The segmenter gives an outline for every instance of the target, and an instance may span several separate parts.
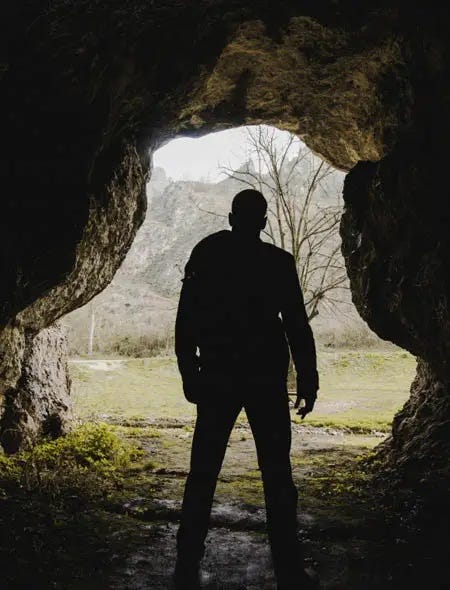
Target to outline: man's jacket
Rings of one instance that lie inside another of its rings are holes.
[[[208,236],[196,245],[186,266],[176,320],[175,347],[181,374],[185,380],[199,371],[206,382],[213,386],[229,382],[235,378],[254,384],[286,383],[290,349],[301,387],[310,391],[318,388],[314,339],[309,325],[293,256],[282,249],[258,239],[241,241],[232,231],[224,230]]]

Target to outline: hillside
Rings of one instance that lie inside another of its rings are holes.
[[[88,305],[70,314],[64,319],[69,328],[71,347],[74,352],[82,353],[86,352],[92,309],[95,316],[95,333],[94,348],[108,351],[112,342],[128,337],[130,341],[137,338],[164,338],[171,335],[184,266],[194,245],[201,239],[212,232],[228,227],[227,215],[234,194],[243,188],[242,183],[229,178],[217,183],[185,181],[172,181],[162,168],[155,168],[147,188],[148,206],[147,216],[125,260],[111,284]],[[350,321],[357,321],[349,304],[344,304],[341,311],[323,313],[314,320],[315,331],[332,332]],[[328,181],[328,191],[319,193],[317,198],[323,202],[332,199],[335,204],[339,198],[344,174],[336,171]]]

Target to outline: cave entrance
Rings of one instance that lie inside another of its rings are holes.
[[[179,424],[190,431],[195,408],[184,401],[173,352],[173,329],[178,297],[184,266],[194,245],[208,234],[228,227],[227,216],[233,195],[244,188],[254,187],[266,194],[269,204],[269,222],[263,239],[291,251],[297,249],[298,271],[317,344],[321,384],[320,397],[314,413],[303,423],[294,416],[295,429],[307,425],[315,428],[313,437],[300,444],[324,449],[336,440],[347,449],[374,446],[388,433],[393,416],[406,400],[416,364],[408,353],[379,339],[360,318],[352,303],[344,262],[340,250],[339,222],[343,206],[342,193],[344,174],[316,156],[294,135],[266,125],[236,128],[196,138],[181,138],[171,141],[154,154],[153,173],[147,187],[148,210],[146,218],[125,261],[110,285],[87,305],[66,317],[70,335],[72,379],[76,412],[84,419],[95,417],[103,421],[118,423],[132,420],[134,424]],[[183,440],[184,455],[190,446]],[[296,234],[296,243],[288,236]]]
[[[15,45],[0,65],[4,114],[3,190],[6,204],[2,218],[1,347],[2,443],[11,453],[43,434],[63,434],[69,405],[64,336],[53,322],[89,300],[112,280],[143,216],[142,191],[148,166],[147,145],[186,131],[197,133],[247,121],[275,122],[305,135],[308,145],[348,172],[345,191],[346,210],[342,225],[347,266],[358,310],[376,331],[419,357],[419,368],[408,403],[394,422],[393,437],[382,453],[390,484],[405,484],[416,496],[448,514],[449,337],[449,240],[445,222],[449,216],[441,176],[447,152],[447,38],[436,11],[406,11],[402,8],[350,2],[335,3],[233,3],[224,11],[222,2],[176,3],[130,2],[118,12],[106,3],[44,3],[6,21]],[[121,428],[128,438],[138,440],[144,459],[133,467],[142,494],[134,487],[124,505],[127,513],[140,514],[156,480],[161,483],[159,505],[172,510],[168,500],[180,497],[178,465],[185,465],[193,408],[184,403],[165,325],[156,323],[174,312],[174,296],[155,293],[151,322],[133,320],[151,309],[139,288],[137,274],[126,262],[111,288],[78,313],[86,319],[70,326],[84,340],[71,364],[76,413],[85,420],[99,419]],[[305,514],[327,514],[326,502],[315,511],[306,503],[340,497],[342,508],[359,499],[344,495],[349,488],[340,476],[339,456],[353,456],[382,439],[410,379],[414,363],[407,353],[395,349],[355,347],[339,348],[336,333],[321,343],[319,325],[325,310],[311,320],[318,339],[322,376],[321,405],[305,424],[294,424],[298,446],[294,451],[296,477],[305,483]],[[224,507],[231,499],[240,506],[258,506],[258,476],[249,469],[248,432],[242,424],[233,441],[235,463],[221,483]],[[49,514],[45,504],[10,520],[6,495],[2,495],[4,528],[7,532],[2,573],[8,574],[11,540],[24,533],[24,545],[16,544],[17,569],[33,577],[22,556],[33,546],[38,557],[35,572],[42,572],[43,527],[31,536],[28,516]],[[431,563],[449,563],[434,534],[419,539],[416,563],[423,564],[422,586],[430,581]],[[148,294],[159,261],[160,285],[170,284],[172,268],[161,247],[166,213],[154,228],[155,265],[147,279]],[[355,583],[354,571],[346,580],[330,574],[327,587],[367,588],[367,574]],[[405,579],[370,580],[372,588],[406,587],[414,574]],[[56,546],[66,547],[67,534],[51,546],[50,569],[58,571]],[[133,249],[139,268],[149,245],[138,238]],[[51,497],[53,478],[43,463],[34,492],[48,480]],[[330,556],[347,555],[334,536],[325,545]],[[396,535],[391,556],[412,562]],[[332,573],[343,571],[343,559],[354,566],[364,555],[357,546],[351,559],[343,558]],[[179,277],[191,244],[179,244]],[[113,302],[106,318],[100,304],[110,292]],[[59,507],[49,520],[54,535],[60,524]],[[188,217],[172,213],[180,229],[188,225]],[[69,491],[70,508],[83,512]],[[429,528],[446,524],[440,513]],[[316,448],[308,448],[309,434],[316,435]],[[204,211],[203,230],[214,216]],[[115,343],[104,346],[113,326]],[[74,564],[66,587],[73,587]],[[323,535],[316,535],[318,556]],[[34,461],[25,478],[36,473]],[[331,519],[315,528],[325,531]],[[25,497],[25,509],[35,493]],[[78,554],[87,562],[85,547]],[[157,558],[166,552],[159,544]],[[366,540],[377,537],[368,530]]]
[[[179,138],[165,145],[154,156],[152,176],[147,188],[148,213],[129,253],[111,284],[96,298],[64,319],[70,331],[72,389],[76,416],[86,422],[106,422],[123,438],[127,438],[140,449],[125,483],[124,508],[128,515],[171,522],[178,519],[195,418],[195,406],[185,401],[173,351],[173,328],[183,269],[194,245],[206,235],[227,227],[227,216],[233,196],[244,187],[255,186],[267,195],[272,223],[277,220],[277,181],[294,217],[301,214],[309,217],[302,235],[307,246],[298,259],[298,268],[317,345],[321,385],[316,410],[303,421],[292,412],[292,459],[294,479],[300,490],[301,505],[300,522],[307,534],[315,538],[307,552],[321,561],[322,534],[315,534],[338,522],[339,527],[360,510],[365,519],[371,509],[371,499],[358,508],[360,483],[357,460],[387,437],[393,416],[406,400],[416,363],[408,353],[376,338],[354,309],[341,255],[338,227],[343,204],[341,196],[344,174],[319,159],[296,137],[271,127],[236,128],[196,139]],[[251,582],[263,588],[270,584],[266,555],[251,531],[260,529],[264,521],[264,500],[251,431],[243,412],[233,431],[218,484],[212,516],[211,551],[225,563],[238,563],[244,554],[255,566]],[[156,554],[173,555],[170,535],[175,531],[169,527],[150,546],[152,576],[168,577],[172,566]],[[321,570],[325,578],[333,576],[332,567],[338,569],[341,587],[350,587],[348,579],[355,574],[338,558]],[[263,239],[291,249],[293,244],[275,228],[290,229],[284,217],[279,225],[274,222]],[[220,565],[218,574],[237,583],[247,575],[239,565],[231,573]],[[352,550],[346,541],[336,543],[336,554],[345,555]],[[353,542],[359,551],[368,552],[360,541]],[[320,271],[328,263],[331,269],[329,276]],[[307,264],[319,270],[308,272]]]

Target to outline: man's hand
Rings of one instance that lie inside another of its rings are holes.
[[[186,400],[192,403],[197,403],[199,400],[201,387],[200,386],[199,371],[192,371],[182,376],[183,390]]]
[[[306,398],[297,396],[296,403],[295,401],[294,407],[295,409],[299,408],[297,412],[297,414],[301,416],[303,420],[307,414],[313,411],[314,405],[315,405],[316,397],[312,398]],[[305,403],[301,408],[300,405],[302,398],[305,402]]]
[[[297,380],[297,397],[294,406],[295,409],[298,409],[297,414],[301,416],[302,419],[304,419],[306,415],[313,411],[316,399],[317,399],[317,389],[314,387],[306,387]],[[302,400],[304,401],[304,405],[301,405]]]

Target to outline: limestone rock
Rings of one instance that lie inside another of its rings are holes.
[[[143,192],[150,165],[149,152],[180,133],[195,135],[245,123],[268,123],[297,132],[313,150],[344,170],[353,167],[344,190],[347,208],[342,227],[343,244],[355,304],[374,331],[417,354],[428,368],[428,378],[418,376],[411,400],[396,422],[393,442],[402,448],[389,456],[415,455],[421,447],[430,458],[446,450],[438,433],[450,372],[449,205],[446,174],[449,130],[449,45],[445,7],[401,2],[344,1],[282,2],[130,0],[28,1],[13,3],[0,22],[0,111],[2,118],[0,165],[3,194],[0,219],[0,348],[5,353],[0,362],[0,391],[6,391],[6,412],[3,420],[16,416],[17,431],[29,432],[49,411],[44,400],[53,396],[41,376],[38,348],[51,349],[47,336],[36,336],[63,315],[85,303],[108,284],[121,263],[144,216]],[[421,399],[429,412],[427,441],[419,434]],[[33,407],[29,431],[26,404],[13,399],[30,399],[32,390],[43,410]],[[420,480],[426,462],[421,462],[414,476]]]
[[[0,440],[6,452],[13,453],[19,449],[30,445],[42,436],[56,437],[65,433],[70,426],[71,415],[70,384],[67,363],[67,341],[64,329],[59,324],[41,330],[37,335],[25,337],[25,347],[20,378],[15,386],[12,386],[4,392],[4,407],[0,425]]]

